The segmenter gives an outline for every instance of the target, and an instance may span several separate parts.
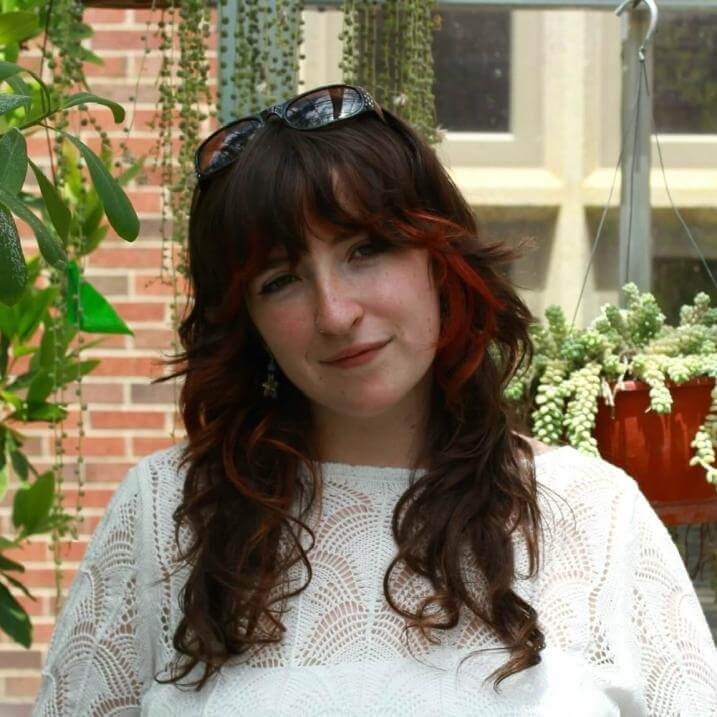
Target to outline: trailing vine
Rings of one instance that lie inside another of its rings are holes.
[[[160,269],[160,280],[173,288],[170,303],[170,315],[173,328],[172,350],[179,351],[177,332],[180,276],[187,277],[186,236],[189,209],[194,188],[193,153],[203,133],[203,122],[216,115],[212,94],[207,80],[209,76],[208,44],[212,27],[209,4],[201,0],[170,0],[166,8],[162,8],[155,33],[159,40],[161,64],[157,80],[159,97],[155,117],[149,126],[157,130],[157,138],[154,167],[159,168],[162,184],[160,226],[162,246],[162,263]],[[170,433],[174,439],[176,431],[176,416]],[[173,385],[176,401],[176,384]]]
[[[362,85],[372,92],[378,102],[411,124],[431,145],[441,141],[443,134],[438,127],[433,89],[434,73],[432,50],[433,31],[439,29],[438,16],[434,16],[435,0],[413,0],[406,2],[387,0],[379,5],[375,0],[343,0],[343,26],[339,37],[343,42],[341,68],[345,82]]]
[[[180,296],[178,289],[180,277],[187,277],[186,256],[188,214],[195,183],[193,159],[196,147],[211,130],[206,123],[216,124],[218,100],[222,102],[221,113],[234,118],[255,111],[282,98],[287,89],[293,93],[298,70],[303,4],[300,0],[287,0],[278,6],[268,0],[238,0],[236,8],[237,21],[231,29],[227,13],[227,0],[220,0],[219,12],[221,16],[219,78],[226,78],[227,86],[215,98],[207,82],[209,75],[208,47],[212,26],[209,4],[201,0],[170,0],[168,6],[162,9],[156,30],[161,58],[158,80],[158,102],[154,121],[149,125],[158,131],[154,168],[159,168],[163,190],[160,221],[162,252],[161,280],[174,288],[169,304],[173,331],[172,348],[176,353],[179,349],[177,331]],[[237,45],[232,68],[225,60],[230,37]],[[175,438],[176,426],[173,422],[171,437]]]

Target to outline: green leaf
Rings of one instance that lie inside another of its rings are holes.
[[[20,107],[30,108],[32,100],[29,96],[13,94],[0,94],[0,115],[3,115],[12,111]]]
[[[71,214],[69,208],[67,207],[54,184],[50,182],[39,167],[31,160],[28,161],[38,182],[47,210],[49,216],[56,230],[63,243],[66,244],[70,224]]]
[[[25,567],[21,564],[8,558],[0,553],[0,571],[8,571],[25,572]]]
[[[36,602],[37,600],[28,590],[25,586],[16,579],[11,576],[11,575],[3,573],[3,574],[7,581],[22,591],[25,595],[31,599]]]
[[[0,301],[8,306],[15,305],[21,298],[28,284],[27,268],[15,222],[13,218],[5,208],[0,205]],[[12,335],[14,332],[8,312],[12,315],[12,311],[5,307],[0,306],[0,329],[3,333]]]
[[[13,43],[18,43],[33,36],[39,32],[38,19],[36,14],[31,12],[5,12],[0,15],[0,46],[7,45]]]
[[[88,92],[81,92],[72,95],[64,99],[60,108],[65,109],[83,104],[92,103],[103,105],[111,109],[115,123],[119,123],[123,121],[125,117],[125,111],[123,107],[114,101],[104,98]]]
[[[12,548],[18,547],[17,541],[13,541],[1,536],[0,537],[0,551]]]
[[[19,316],[17,331],[17,340],[22,343],[27,343],[34,334],[49,308],[53,303],[59,291],[58,287],[48,287],[48,288],[34,291],[25,295],[18,304],[16,308],[16,312]]]
[[[33,354],[37,352],[37,347],[29,346],[17,346],[12,350],[16,359],[22,356]]]
[[[85,145],[78,139],[70,135],[63,133],[79,150],[87,165],[96,190],[104,207],[109,223],[122,238],[128,241],[134,241],[139,233],[139,219],[130,201],[118,183],[112,176],[99,158]]]
[[[81,377],[91,372],[101,361],[97,359],[75,362],[68,365],[60,366],[58,380],[60,385],[64,385],[77,380]]]
[[[64,249],[59,241],[31,211],[16,197],[10,194],[0,186],[0,205],[7,209],[27,223],[33,230],[37,239],[41,254],[50,265],[57,268],[63,268],[67,261],[67,256]]]
[[[32,625],[26,612],[12,595],[4,585],[0,584],[0,629],[16,642],[28,648],[32,645]]]
[[[145,157],[142,157],[137,160],[125,171],[116,179],[121,184],[119,185],[125,186],[141,172],[144,166]]]
[[[34,534],[46,522],[51,508],[54,496],[54,477],[51,470],[39,476],[32,485],[25,484],[20,486],[15,495],[12,516],[13,526],[22,529],[24,536]]]
[[[0,82],[4,82],[9,78],[13,76],[21,73],[25,71],[25,68],[13,63],[5,61],[0,61]]]
[[[35,369],[44,368],[49,370],[54,367],[56,360],[64,356],[69,344],[77,333],[77,329],[65,320],[60,323],[54,321],[46,314],[43,320],[44,330],[40,345],[40,351],[30,360],[30,368]]]
[[[26,139],[16,128],[10,128],[0,139],[0,186],[13,195],[17,195],[23,187],[27,172],[28,161]]]
[[[25,422],[38,421],[60,421],[67,417],[67,410],[56,404],[50,403],[38,404],[29,405],[13,413],[10,417],[14,420],[20,420]]]
[[[78,325],[77,304],[81,310],[79,318],[79,326],[83,331],[94,333],[134,334],[129,328],[106,299],[88,282],[79,276],[79,271],[75,261],[69,261],[66,269],[68,293],[67,310],[67,318],[73,325]]]
[[[0,390],[0,399],[11,405],[16,409],[21,408],[23,404],[23,400],[18,396],[10,391]]]
[[[5,463],[0,469],[0,501],[2,501],[6,495],[9,483],[9,466]]]
[[[53,387],[53,381],[48,371],[44,369],[40,369],[35,373],[30,382],[26,399],[28,404],[43,404],[54,388],[59,387],[61,384],[57,378]]]
[[[6,335],[0,331],[0,381],[4,382],[6,378],[9,360],[9,351],[10,341]],[[0,306],[0,310],[6,307]]]
[[[13,470],[20,480],[27,481],[30,467],[27,457],[20,450],[15,450],[10,453],[11,462]]]
[[[100,66],[104,65],[104,62],[101,57],[94,53],[92,51],[81,45],[79,55],[79,59],[85,62],[88,62]]]

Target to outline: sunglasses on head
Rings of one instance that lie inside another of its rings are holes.
[[[231,164],[254,135],[257,129],[266,123],[271,115],[275,115],[288,126],[301,130],[314,130],[370,111],[375,113],[385,122],[382,110],[371,95],[362,87],[344,84],[334,84],[312,89],[280,104],[273,105],[256,114],[249,115],[233,121],[217,130],[201,143],[195,154],[195,173],[200,183]]]

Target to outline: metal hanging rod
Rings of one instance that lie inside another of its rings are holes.
[[[516,9],[594,9],[615,11],[615,0],[438,0],[437,4],[439,8],[443,6],[464,6],[468,8],[480,6]],[[664,9],[700,11],[717,11],[717,0],[660,0],[660,7]],[[341,0],[304,0],[305,7],[332,8],[337,9],[341,7]],[[635,0],[627,0],[626,4]],[[380,5],[382,0],[377,0]]]
[[[658,17],[658,9],[654,0],[624,0],[615,11],[615,15],[619,16],[630,6],[631,9],[636,9],[640,2],[645,2],[649,9],[650,15],[649,27],[644,40],[641,45],[638,51],[639,58],[641,62],[645,63],[645,51],[651,40],[657,27]]]

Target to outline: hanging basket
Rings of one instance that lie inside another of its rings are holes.
[[[664,523],[671,525],[717,521],[717,487],[706,481],[704,469],[700,465],[690,466],[689,462],[695,451],[690,444],[708,412],[715,379],[710,377],[699,377],[678,385],[667,380],[673,400],[672,412],[668,414],[659,414],[651,410],[646,412],[650,405],[648,385],[641,381],[624,381],[624,388],[616,393],[614,409],[600,397],[594,434],[602,458],[620,467],[633,477]]]

